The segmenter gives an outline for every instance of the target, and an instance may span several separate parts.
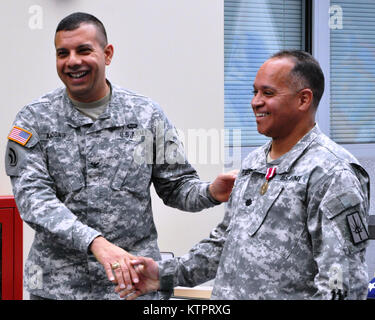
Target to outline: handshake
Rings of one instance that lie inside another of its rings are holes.
[[[113,283],[117,284],[115,291],[120,294],[120,297],[125,297],[129,300],[134,299],[141,295],[151,292],[156,291],[160,289],[159,272],[158,264],[151,258],[139,257],[134,256],[128,252],[105,239],[103,236],[99,235],[90,244],[89,249],[93,254],[99,263],[101,263],[109,280]],[[229,199],[233,186],[238,174],[238,170],[233,170],[227,173],[219,175],[208,187],[207,192],[213,200],[220,202],[225,202]]]
[[[137,274],[137,278],[133,281],[133,285],[128,287],[124,289],[117,285],[114,291],[119,294],[121,298],[125,298],[127,300],[133,300],[140,296],[150,292],[156,291],[160,289],[159,272],[158,264],[151,258],[143,257],[136,257],[136,259],[131,260],[130,263],[134,268]]]

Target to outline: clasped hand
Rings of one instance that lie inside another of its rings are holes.
[[[133,258],[133,261],[136,257],[130,254],[126,251],[108,241],[103,237],[99,236],[93,240],[90,249],[98,261],[102,264],[104,268],[109,281],[118,285],[122,289],[130,289],[132,285],[138,283],[139,278],[133,267],[130,262]]]
[[[135,299],[141,295],[154,291],[157,291],[160,287],[158,264],[153,259],[144,257],[136,257],[119,247],[111,243],[101,236],[93,240],[90,249],[96,258],[103,266],[107,276],[110,281],[116,284],[115,292],[119,293],[122,298],[126,297],[127,300]],[[209,191],[212,197],[221,202],[225,202],[229,199],[236,177],[237,179],[238,169],[227,173],[221,174],[213,181],[209,187]]]
[[[159,272],[158,265],[153,259],[144,257],[138,257],[130,261],[131,264],[135,269],[138,276],[138,282],[133,284],[131,288],[122,289],[119,285],[115,287],[115,291],[119,294],[121,298],[125,298],[127,300],[132,300],[144,294],[156,291],[160,289]]]
[[[131,300],[136,298],[141,295],[158,290],[160,286],[158,266],[156,262],[150,258],[140,257],[136,257],[130,254],[126,251],[108,241],[103,237],[100,236],[95,238],[90,247],[90,249],[96,258],[104,267],[107,277],[112,283],[117,284],[115,292],[119,293],[122,298],[126,297],[127,300]]]

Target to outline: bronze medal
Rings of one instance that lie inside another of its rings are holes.
[[[268,180],[266,180],[266,182],[262,185],[260,190],[260,194],[263,195],[267,192],[268,186]]]

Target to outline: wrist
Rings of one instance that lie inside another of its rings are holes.
[[[163,300],[168,300],[173,294],[175,285],[176,285],[175,281],[175,277],[177,269],[176,270],[177,266],[176,264],[177,262],[175,258],[171,258],[173,259],[168,259],[161,261],[157,261],[159,276],[159,288],[158,290],[161,296],[162,301]]]
[[[206,189],[207,198],[213,203],[216,204],[221,204],[221,201],[220,201],[215,198],[212,184],[209,184]]]
[[[98,246],[99,245],[103,243],[105,242],[103,241],[106,241],[104,237],[100,235],[99,235],[93,239],[88,248],[90,252],[94,253],[94,252]]]
[[[172,275],[165,275],[159,279],[159,286],[158,290],[160,294],[161,298],[161,300],[169,300],[172,295],[173,295],[174,289],[174,276]]]

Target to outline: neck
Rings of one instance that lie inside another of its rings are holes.
[[[89,96],[85,95],[79,96],[81,95],[74,95],[74,96],[67,90],[68,95],[70,99],[83,103],[89,103],[101,100],[103,98],[108,95],[110,91],[110,87],[106,80],[104,87],[103,85],[102,89],[96,90],[95,96],[94,96],[90,94]]]
[[[285,137],[278,138],[274,138],[273,137],[271,146],[270,155],[272,159],[276,159],[280,157],[289,151],[314,127],[315,123],[313,123],[310,125],[305,127],[300,129],[301,130],[296,130],[291,134]]]

